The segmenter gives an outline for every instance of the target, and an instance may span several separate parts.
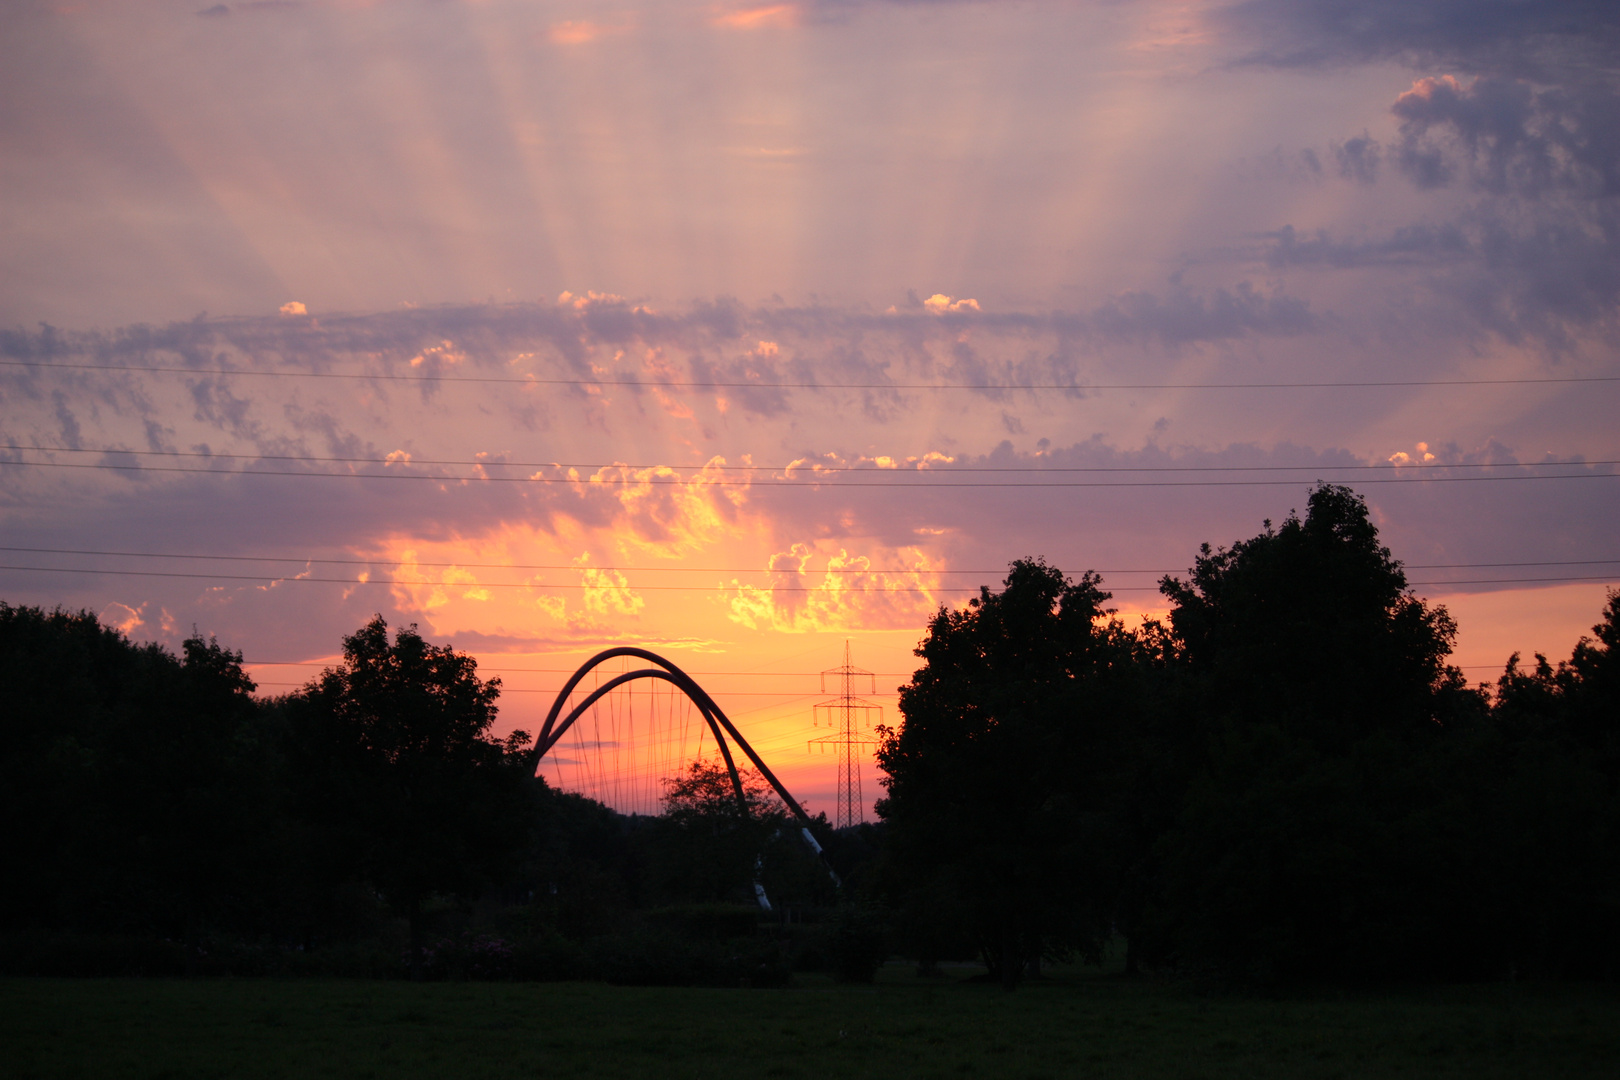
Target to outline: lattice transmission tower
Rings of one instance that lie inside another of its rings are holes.
[[[868,693],[875,693],[875,676],[871,672],[855,668],[851,665],[849,644],[846,639],[843,666],[822,672],[822,692],[827,693],[829,681],[837,688],[839,696],[814,705],[813,723],[819,727],[823,720],[834,730],[831,734],[810,740],[810,746],[839,756],[839,787],[838,806],[834,821],[835,828],[847,827],[865,822],[865,807],[862,789],[862,758],[881,740],[869,731],[873,726],[873,713],[880,724],[882,717],[882,706],[854,695],[857,684],[866,684]]]

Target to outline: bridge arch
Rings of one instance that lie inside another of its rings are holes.
[[[840,882],[809,828],[812,819],[750,745],[710,695],[692,677],[670,661],[648,650],[632,646],[620,646],[598,652],[575,671],[559,692],[548,713],[531,752],[532,771],[538,771],[541,762],[579,718],[611,691],[636,680],[651,679],[667,682],[678,688],[699,711],[715,739],[732,783],[734,794],[744,812],[748,809],[741,778],[729,742],[737,746],[797,819],[801,838],[821,862],[837,886]],[[582,681],[601,664],[620,657],[632,657],[658,665],[620,673],[597,687],[564,715],[569,699]],[[762,907],[770,908],[762,888],[757,883],[755,889]]]

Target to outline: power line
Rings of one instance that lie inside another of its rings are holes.
[[[723,698],[749,697],[781,699],[780,707],[823,695],[788,692],[762,691],[727,691],[715,691],[716,696]],[[755,742],[756,750],[776,749],[799,744],[801,736],[789,733],[764,742]],[[502,697],[509,694],[534,694],[555,697],[559,690],[548,688],[519,688],[502,685],[501,690]],[[1490,670],[1500,672],[1506,665],[1502,663],[1446,665],[1464,671]],[[310,685],[307,681],[253,679],[256,686],[277,686],[300,687]],[[875,691],[871,696],[887,698],[898,697],[898,691]],[[733,717],[773,707],[768,705],[742,713],[732,712]],[[904,673],[892,677],[909,678],[915,673]],[[878,677],[891,677],[880,673]]]
[[[709,592],[716,588],[711,586],[665,585],[593,585],[586,583],[456,582],[375,578],[362,581],[350,578],[324,577],[281,577],[266,575],[127,570],[89,568],[0,565],[0,570],[52,573],[80,573],[110,576],[149,577],[233,581],[274,581],[340,584],[349,586],[364,585],[439,586],[460,589],[495,588],[522,589],[567,589],[620,588],[631,591]],[[773,586],[773,592],[807,592],[839,591],[838,586]],[[908,588],[881,586],[862,591],[905,592],[928,592],[921,587]],[[1156,591],[1156,587],[1136,589],[1122,589],[1117,591]]]
[[[320,583],[359,586],[397,585],[419,587],[427,586],[460,589],[619,589],[636,592],[710,592],[726,586],[655,585],[594,585],[587,583],[546,583],[409,580],[389,578],[360,580],[348,578],[262,575],[104,569],[94,568],[0,565],[0,571],[5,571],[229,581],[276,581],[292,583]],[[1408,581],[1408,586],[1476,585],[1483,584],[1565,583],[1612,580],[1619,575],[1609,574],[1542,577]],[[878,585],[857,590],[864,592],[931,592],[948,587],[900,586]],[[773,586],[768,591],[794,593],[841,592],[841,586]],[[1120,586],[1106,589],[1111,592],[1158,592],[1157,586]],[[972,587],[963,585],[948,588],[959,590]]]
[[[628,572],[729,573],[779,573],[790,572],[758,567],[720,567],[603,565],[466,562],[430,562],[377,559],[310,558],[295,556],[192,554],[73,549],[0,545],[0,551],[68,555],[242,562],[283,562],[303,565],[404,566],[566,571],[589,570]],[[1402,564],[1404,569],[1465,569],[1603,565],[1620,564],[1620,558],[1564,560],[1425,564]],[[1004,574],[1008,568],[982,569],[944,569],[828,567],[811,573],[903,573],[952,574],[981,576]],[[1098,574],[1171,574],[1187,572],[1187,567],[1171,568],[1088,568]]]
[[[727,691],[714,691],[714,695],[721,698],[742,697],[784,698],[783,705],[824,695],[816,693],[806,693],[763,691]],[[537,694],[555,696],[559,689],[533,688],[516,688],[503,685],[500,694]],[[755,743],[756,749],[766,749],[774,744],[778,748],[799,743],[802,736],[788,734],[766,743]],[[1464,671],[1481,670],[1502,670],[1506,664],[1470,664],[1466,665],[1447,665]],[[253,679],[256,686],[305,686],[309,683],[289,680],[265,680]],[[871,696],[888,698],[898,696],[897,691],[875,691]],[[891,677],[909,678],[915,673],[905,673]],[[480,670],[498,671],[507,669],[484,668],[480,666]],[[879,673],[879,677],[886,678],[890,676]],[[244,662],[244,666],[251,666],[251,662]]]
[[[721,677],[815,677],[817,672],[745,671],[687,671],[695,679]],[[566,668],[499,665],[495,666],[480,663],[478,670],[501,673],[512,672],[566,674],[571,674],[577,669],[572,667]],[[281,667],[286,666],[309,667],[331,667],[335,665],[319,661],[279,661],[244,659],[242,665],[253,667]],[[876,678],[909,678],[914,672],[902,672],[886,673],[878,672]]]
[[[340,480],[399,480],[444,483],[507,483],[582,486],[600,482],[587,477],[430,475],[415,473],[356,473],[258,469],[204,469],[107,463],[37,462],[0,462],[0,467],[46,468],[115,471],[138,473],[232,476],[272,476]],[[1279,479],[1111,481],[1040,481],[1036,482],[891,480],[874,483],[822,481],[814,478],[750,480],[749,490],[774,487],[819,490],[919,488],[953,489],[972,488],[1070,488],[1074,489],[1241,486],[1292,486],[1303,482],[1303,478]],[[1481,476],[1365,477],[1355,480],[1358,485],[1611,479],[1620,478],[1620,473],[1575,473]],[[684,486],[690,482],[681,478],[651,477],[634,480],[636,486]],[[1306,467],[1294,471],[1333,472],[1333,466]],[[889,470],[858,470],[881,475]],[[1617,462],[1595,462],[1586,464],[1613,464]]]
[[[723,691],[717,695],[723,697],[764,697],[797,700],[820,696],[816,694],[808,694],[792,692],[756,691]],[[555,689],[541,689],[509,687],[502,685],[501,694],[544,694],[554,696],[559,692]],[[255,684],[261,686],[305,686],[309,683],[284,680],[262,680],[254,679]],[[892,697],[897,693],[892,692],[875,692],[873,696]]]
[[[1416,462],[1404,463],[1272,465],[1148,465],[1004,467],[951,465],[947,468],[897,470],[878,466],[826,466],[793,462],[783,466],[730,464],[713,467],[724,472],[787,472],[801,468],[809,477],[849,473],[896,474],[906,472],[970,473],[977,474],[1255,472],[1384,471],[1505,468],[1578,467],[1620,464],[1620,459],[1576,460],[1525,462]],[[243,454],[194,451],[141,450],[5,444],[0,450],[242,461],[270,461],[394,465],[437,465],[471,467],[542,468],[603,470],[608,469],[664,469],[702,473],[709,465],[691,465],[611,463],[526,462],[497,460],[408,458],[404,460],[370,456]],[[55,464],[48,462],[0,462],[4,464]],[[228,472],[232,470],[194,470]]]
[[[171,374],[400,382],[632,388],[643,389],[855,390],[990,391],[1215,390],[1397,388],[1581,384],[1620,382],[1620,376],[1590,376],[1411,380],[1325,381],[1266,381],[1219,383],[1034,383],[1012,384],[857,382],[772,382],[713,380],[653,380],[626,378],[558,378],[422,374],[284,371],[265,369],[204,368],[173,365],[121,365],[47,361],[3,360],[0,366],[63,370],[117,372],[137,374]]]

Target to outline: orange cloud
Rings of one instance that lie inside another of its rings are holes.
[[[979,311],[980,305],[976,299],[966,298],[959,300],[955,300],[951,297],[943,294],[934,294],[924,301],[924,308],[932,314],[942,314],[948,312],[959,312],[968,310]]]
[[[1389,462],[1398,466],[1405,465],[1433,463],[1437,458],[1430,450],[1428,443],[1420,442],[1415,445],[1415,452],[1411,453],[1404,451],[1397,452],[1386,458]]]
[[[427,347],[409,361],[410,366],[417,367],[436,361],[451,365],[460,363],[466,359],[465,354],[456,350],[453,341],[446,339],[441,341],[439,345]]]
[[[491,598],[490,591],[481,586],[476,575],[468,569],[453,565],[445,567],[426,567],[419,564],[417,550],[408,548],[394,560],[397,573],[396,583],[389,588],[401,608],[430,614],[457,600],[488,602]],[[364,574],[361,581],[370,575]]]
[[[576,310],[583,311],[593,306],[603,305],[610,306],[624,306],[629,303],[624,296],[611,293],[600,293],[590,289],[583,297],[566,290],[560,293],[557,302],[558,306],[571,307]],[[639,307],[634,310],[648,310]]]
[[[792,3],[783,3],[723,12],[715,15],[711,21],[716,26],[731,29],[753,29],[772,26],[794,26],[798,24],[800,12],[799,5]]]
[[[844,548],[827,558],[825,570],[818,578],[810,564],[818,555],[810,545],[796,542],[789,550],[772,555],[768,564],[775,580],[765,588],[733,582],[726,592],[727,618],[751,630],[768,629],[786,633],[798,633],[920,626],[937,607],[937,575],[926,556],[914,548],[897,554],[912,564],[897,570],[874,570],[867,556],[851,556]]]
[[[643,597],[630,588],[626,577],[617,570],[592,567],[588,553],[573,560],[580,570],[582,587],[582,601],[587,611],[600,615],[636,616],[646,606]]]
[[[632,540],[643,548],[669,556],[694,551],[737,530],[737,512],[747,500],[747,480],[727,477],[724,458],[713,458],[697,473],[684,478],[668,467],[633,469],[623,465],[599,470],[589,478],[589,490],[609,490],[620,506],[619,533],[621,541]]]
[[[143,604],[139,610],[122,603],[115,602],[106,606],[98,616],[102,625],[115,629],[123,634],[128,635],[146,623],[142,615],[147,605]]]
[[[929,451],[924,454],[897,458],[891,455],[864,455],[851,459],[832,452],[796,458],[784,467],[782,475],[790,478],[808,473],[813,476],[866,467],[888,470],[912,470],[921,471],[952,463],[956,458],[936,451]]]
[[[546,33],[546,38],[554,44],[569,46],[585,44],[607,36],[624,33],[634,28],[634,24],[628,21],[604,24],[588,20],[567,20],[551,25]]]
[[[1415,81],[1411,89],[1399,95],[1394,106],[1397,110],[1403,105],[1416,100],[1427,100],[1433,98],[1437,92],[1453,95],[1458,95],[1465,92],[1458,80],[1450,74],[1436,77],[1425,77]]]

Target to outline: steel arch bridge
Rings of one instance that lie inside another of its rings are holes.
[[[648,650],[631,646],[620,646],[599,652],[578,668],[561,689],[548,712],[531,753],[531,771],[538,772],[541,763],[579,718],[615,689],[638,680],[658,680],[672,685],[683,693],[701,715],[715,741],[731,781],[734,794],[743,812],[749,812],[744,788],[729,741],[737,747],[782,800],[798,822],[800,835],[837,885],[841,884],[810,830],[811,818],[744,738],[710,695],[690,676],[672,662]],[[563,713],[578,685],[602,663],[622,657],[641,659],[657,666],[622,672],[597,686],[577,704]],[[762,907],[771,908],[762,886],[755,882],[756,895]]]

